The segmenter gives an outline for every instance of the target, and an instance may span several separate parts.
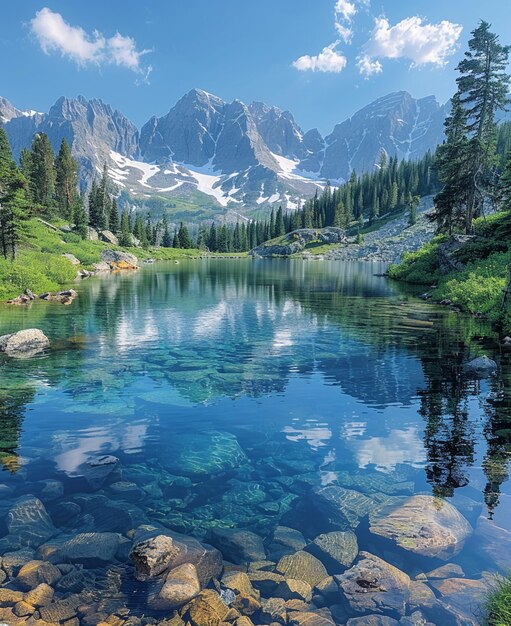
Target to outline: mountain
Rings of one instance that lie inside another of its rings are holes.
[[[331,180],[347,179],[353,170],[358,173],[373,170],[383,149],[390,156],[396,156],[400,159],[416,159],[422,157],[428,150],[432,150],[442,141],[444,132],[443,124],[446,116],[446,107],[440,105],[433,96],[416,100],[408,92],[396,92],[379,99],[359,111],[349,119],[337,125],[325,141],[325,153],[320,175]]]
[[[360,173],[374,169],[382,152],[401,158],[419,158],[442,141],[445,110],[433,97],[416,100],[406,92],[394,93],[377,100],[334,128],[331,134],[324,139],[316,128],[303,132],[290,112],[259,102],[247,105],[237,99],[229,103],[198,88],[186,93],[163,117],[153,116],[139,131],[122,113],[97,99],[87,100],[81,96],[75,99],[61,97],[46,114],[19,110],[4,98],[0,98],[0,123],[6,128],[16,158],[31,142],[35,132],[46,132],[56,151],[63,137],[67,139],[80,166],[82,188],[86,188],[106,161],[111,176],[122,191],[140,205],[154,196],[161,203],[170,205],[177,200],[209,208],[212,212],[243,214],[279,203],[288,209],[296,208],[307,198],[322,190],[328,181],[335,185],[347,179],[353,170]]]

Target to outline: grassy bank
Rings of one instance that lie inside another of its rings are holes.
[[[488,626],[511,626],[511,576],[505,579],[499,581],[495,590],[490,595],[486,607],[487,615],[485,624]]]
[[[37,220],[33,219],[27,222],[16,260],[13,262],[0,258],[0,302],[20,295],[27,288],[36,293],[42,293],[46,291],[57,291],[70,284],[75,279],[78,268],[91,269],[93,263],[101,261],[101,251],[116,247],[103,242],[83,240],[74,233],[67,233],[49,228]],[[195,249],[188,250],[169,248],[123,248],[141,259],[153,258],[159,260],[171,260],[195,257],[205,253]],[[81,266],[75,266],[63,256],[64,252],[72,254],[80,261]],[[55,226],[59,225],[56,221]]]
[[[447,236],[440,236],[435,238],[416,253],[407,254],[399,265],[394,265],[389,268],[389,275],[394,279],[427,286],[436,285],[431,296],[436,300],[448,299],[469,313],[480,313],[486,315],[491,321],[504,323],[506,327],[511,327],[511,318],[510,311],[501,311],[503,292],[509,278],[509,269],[511,265],[511,221],[508,213],[499,213],[486,220],[478,220],[475,227],[475,236],[473,240],[465,244],[455,255],[457,259],[465,264],[464,270],[451,272],[445,275],[440,274],[438,258],[438,250],[440,245],[447,240]]]

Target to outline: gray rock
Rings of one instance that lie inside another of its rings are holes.
[[[136,256],[130,253],[122,251],[116,250],[104,250],[101,254],[101,261],[107,263],[111,268],[115,268],[119,266],[119,264],[125,264],[128,266],[135,268],[138,266],[138,260]]]
[[[370,532],[390,540],[403,550],[422,556],[438,558],[444,560],[449,560],[461,550],[465,541],[472,533],[472,528],[468,522],[455,507],[446,501],[437,499],[432,496],[419,495],[401,499],[397,502],[384,506],[372,514],[370,520]]]
[[[0,336],[0,351],[11,357],[23,358],[32,356],[40,352],[49,347],[49,340],[40,329],[28,329],[6,335]]]
[[[321,560],[327,569],[329,574],[340,574],[353,563],[358,553],[358,545],[356,535],[350,531],[344,532],[338,531],[322,534],[315,538],[313,542],[307,546],[306,550]]]
[[[403,572],[379,558],[367,552],[361,552],[355,564],[341,576],[335,577],[338,583],[349,612],[361,615],[381,614],[399,618],[405,614],[410,592],[410,578]]]
[[[78,259],[77,258],[77,257],[70,253],[64,253],[61,255],[73,264],[71,265],[77,266],[81,264],[80,260]]]
[[[117,237],[111,231],[107,230],[102,230],[99,234],[101,240],[112,245],[116,245],[117,246],[119,245],[119,241]]]
[[[166,577],[163,585],[156,595],[149,595],[148,604],[153,610],[164,611],[176,608],[185,604],[197,596],[201,592],[201,587],[195,566],[189,563],[185,563],[169,571]]]
[[[305,602],[310,602],[312,597],[312,588],[310,584],[302,580],[289,578],[279,584],[275,592],[276,596],[286,601],[289,600],[301,600]]]
[[[134,545],[129,557],[134,561],[136,570],[136,577],[140,580],[145,580],[157,576],[166,570],[179,553],[179,548],[176,547],[172,538],[164,535],[157,535]]]
[[[89,566],[93,566],[114,560],[115,555],[119,547],[120,541],[119,537],[116,533],[108,532],[86,532],[67,538],[63,537],[53,542],[50,542],[40,547],[39,552],[43,558],[46,556],[54,563],[64,563],[83,564]]]
[[[261,561],[265,559],[266,555],[262,539],[254,533],[243,529],[221,528],[211,528],[210,541],[214,546],[220,550],[226,560],[239,564],[245,563],[251,561]]]
[[[443,275],[453,271],[459,271],[464,268],[464,264],[456,258],[456,254],[465,244],[473,239],[473,236],[467,235],[454,234],[445,242],[440,244],[438,248],[438,259],[440,271]]]
[[[312,242],[318,242],[322,244],[346,243],[347,239],[346,232],[339,228],[331,227],[320,229],[299,229],[285,235],[278,240],[272,240],[253,249],[250,253],[253,256],[267,257],[272,256],[289,256],[297,253],[303,251],[306,245]]]
[[[52,537],[58,532],[50,518],[43,503],[37,498],[33,496],[23,496],[16,501],[9,511],[7,517],[7,525],[10,533],[18,537],[22,545],[33,547],[37,547]]]
[[[497,370],[497,363],[485,355],[484,356],[476,358],[469,362],[465,364],[464,368],[467,372],[482,378],[490,376],[495,375]]]
[[[359,524],[361,519],[374,509],[376,505],[373,499],[359,492],[334,485],[326,486],[315,490],[312,497],[312,506],[314,507],[315,513],[322,521],[332,528],[343,530],[348,530],[356,528]]]
[[[305,581],[312,587],[328,577],[328,573],[323,564],[315,557],[307,552],[299,551],[291,555],[284,555],[277,565],[277,571],[286,577],[286,579],[290,578]]]

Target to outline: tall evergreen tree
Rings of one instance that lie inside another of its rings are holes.
[[[55,189],[57,207],[59,215],[66,219],[72,219],[72,214],[74,203],[77,193],[78,180],[77,176],[78,166],[76,161],[72,156],[70,148],[65,138],[63,138],[61,144],[55,163],[56,176]]]
[[[29,183],[31,195],[34,202],[41,207],[45,214],[50,214],[54,208],[55,202],[54,198],[56,181],[55,158],[51,144],[48,137],[45,133],[37,133],[34,137],[31,150]]]
[[[474,218],[482,212],[485,198],[491,193],[492,175],[497,164],[496,141],[496,114],[505,108],[509,101],[509,88],[510,78],[506,71],[511,47],[500,45],[498,36],[490,31],[491,25],[482,20],[478,27],[473,31],[465,57],[458,66],[459,75],[457,82],[461,101],[467,113],[467,128],[470,144],[470,151],[465,228],[467,232],[471,232]]]
[[[88,217],[85,210],[83,197],[77,193],[73,199],[73,203],[71,207],[71,212],[72,218],[74,225],[74,230],[79,234],[82,239],[86,239],[88,234]]]
[[[178,233],[179,247],[185,249],[190,249],[194,246],[190,236],[187,226],[182,222],[181,222]]]
[[[121,225],[120,220],[119,212],[117,202],[115,198],[112,199],[110,214],[109,217],[109,229],[112,233],[117,234],[120,230]]]
[[[128,247],[132,245],[132,237],[130,220],[128,210],[123,210],[121,217],[119,242],[121,246]]]

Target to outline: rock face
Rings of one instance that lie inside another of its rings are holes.
[[[110,244],[118,246],[119,242],[118,238],[110,231],[108,230],[104,230],[100,232],[100,238],[101,240]]]
[[[319,229],[299,229],[285,235],[277,241],[274,240],[259,246],[250,251],[250,255],[258,257],[287,256],[298,253],[304,250],[307,244],[318,242],[318,245],[327,244],[335,244],[347,242],[346,232],[342,229],[334,227]]]
[[[29,357],[40,352],[49,346],[49,341],[42,331],[37,329],[27,329],[11,334],[0,336],[0,351],[12,357]]]
[[[379,558],[367,552],[361,552],[353,567],[337,578],[341,593],[349,611],[356,614],[381,614],[400,617],[404,614],[409,597],[410,578],[405,573]]]
[[[461,550],[465,541],[472,534],[472,528],[468,522],[455,507],[448,502],[437,499],[431,496],[418,495],[403,500],[398,504],[392,504],[377,511],[371,516],[370,527],[371,533],[388,539],[404,550],[419,555],[447,560],[451,558]]]

